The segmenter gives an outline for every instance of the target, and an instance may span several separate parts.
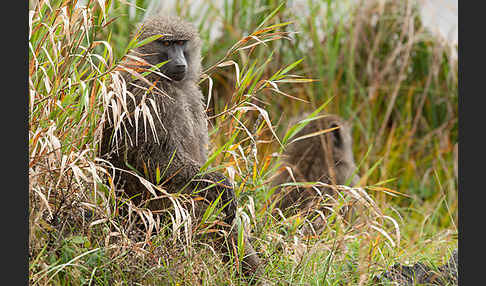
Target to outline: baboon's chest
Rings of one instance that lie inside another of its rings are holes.
[[[178,148],[180,148],[182,152],[189,155],[201,164],[206,161],[206,154],[205,150],[208,139],[206,120],[205,114],[200,103],[195,101],[187,100],[187,98],[180,98],[173,107],[173,111],[171,116],[173,135],[172,133],[173,140],[177,142]]]

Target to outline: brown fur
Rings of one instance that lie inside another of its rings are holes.
[[[176,17],[159,15],[151,18],[141,24],[142,29],[138,40],[162,33],[164,40],[187,40],[184,50],[184,56],[187,62],[187,71],[185,77],[179,81],[171,80],[153,73],[145,77],[149,82],[156,83],[156,87],[147,92],[145,90],[151,86],[141,79],[133,79],[131,74],[123,72],[128,91],[133,94],[135,101],[127,99],[128,112],[132,113],[131,118],[134,122],[133,112],[146,93],[146,103],[150,108],[154,123],[158,141],[154,137],[148,124],[145,132],[143,117],[140,114],[137,132],[134,124],[125,123],[126,130],[118,134],[122,139],[117,146],[112,139],[114,131],[112,124],[105,125],[101,147],[101,155],[118,169],[130,170],[128,165],[132,166],[141,174],[148,170],[148,180],[155,184],[155,171],[158,166],[162,175],[160,182],[164,182],[163,187],[170,193],[190,193],[207,188],[214,183],[220,183],[215,187],[197,194],[212,202],[223,191],[220,205],[229,204],[224,208],[226,215],[225,221],[230,225],[235,217],[237,204],[231,183],[220,172],[215,172],[198,175],[200,168],[207,160],[208,131],[206,114],[203,105],[203,96],[198,85],[201,73],[201,42],[197,30],[190,24]],[[131,200],[138,204],[152,196],[138,178],[126,172],[116,172],[117,176],[123,184],[123,190],[130,197],[141,195]],[[153,65],[159,64],[158,52],[162,47],[155,41],[135,49],[133,54]],[[249,268],[254,268],[260,261],[248,243],[246,249],[249,253]],[[158,210],[165,207],[164,201],[152,201],[148,208]],[[148,100],[154,100],[158,113],[157,115]],[[111,119],[111,110],[107,114]],[[163,91],[158,93],[157,88]]]
[[[324,114],[320,114],[321,118],[311,121],[293,137],[293,139],[319,131],[336,127],[340,127],[339,128],[321,135],[314,136],[290,143],[283,154],[283,163],[282,167],[287,167],[291,169],[295,182],[316,182],[320,182],[332,185],[345,185],[349,177],[353,177],[349,185],[356,185],[359,179],[358,175],[353,175],[356,169],[352,151],[352,141],[350,127],[348,123],[336,115]],[[276,206],[283,210],[293,209],[297,211],[301,211],[306,212],[315,208],[316,202],[322,199],[313,188],[309,187],[305,188],[301,186],[288,186],[283,188],[277,188],[276,195],[278,202]],[[294,180],[290,174],[286,169],[282,168],[282,172],[272,181],[272,186],[277,186],[281,184],[294,182]],[[323,194],[335,195],[335,191],[331,188],[325,187],[318,187]],[[308,116],[308,114],[291,119],[290,124],[291,127]]]

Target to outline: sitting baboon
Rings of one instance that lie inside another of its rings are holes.
[[[177,17],[157,15],[147,19],[141,25],[137,32],[138,40],[142,41],[152,36],[161,35],[158,39],[135,48],[122,65],[130,71],[121,68],[121,73],[126,83],[127,91],[133,95],[133,99],[128,96],[126,102],[129,120],[125,118],[122,127],[116,129],[113,113],[124,111],[109,105],[107,111],[108,122],[104,126],[100,154],[118,170],[125,170],[117,173],[120,188],[137,204],[148,200],[147,206],[153,210],[161,210],[167,200],[150,200],[153,196],[139,179],[129,172],[135,172],[154,184],[158,183],[170,193],[178,193],[195,194],[206,199],[207,203],[214,201],[221,194],[219,206],[224,208],[226,224],[231,225],[235,217],[237,205],[233,188],[229,180],[219,172],[206,173],[199,176],[201,166],[207,161],[208,132],[207,119],[203,104],[203,96],[198,85],[201,73],[201,41],[195,27]],[[243,264],[244,271],[250,271],[258,265],[258,258],[249,244],[245,243],[248,254]],[[152,118],[144,117],[142,113],[137,114],[144,103]],[[151,66],[159,66],[143,78],[135,75],[145,72]],[[153,120],[153,127],[147,121]]]
[[[358,183],[359,177],[355,174],[356,168],[352,151],[352,138],[349,124],[336,115],[320,113],[292,137],[296,140],[290,143],[282,155],[283,167],[280,174],[272,180],[272,186],[278,186],[284,183],[303,182],[320,182],[331,185],[354,185]],[[293,186],[286,186],[276,188],[277,207],[287,212],[291,210],[305,212],[312,211],[322,199],[322,195],[336,195],[333,187],[319,187],[320,196],[313,187]],[[310,116],[306,113],[301,116],[290,119],[289,126],[293,126]],[[322,226],[322,221],[318,219],[313,225],[318,228]]]

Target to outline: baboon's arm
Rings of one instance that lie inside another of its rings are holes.
[[[220,201],[220,206],[227,205],[224,209],[226,214],[226,222],[230,224],[235,216],[236,210],[236,204],[234,191],[232,185],[224,175],[218,172],[204,173],[201,174],[199,164],[187,155],[171,150],[163,145],[156,145],[152,144],[142,144],[136,147],[130,148],[127,153],[128,162],[137,162],[136,167],[137,171],[149,177],[148,179],[153,183],[157,183],[155,179],[156,169],[158,168],[161,175],[159,182],[170,192],[180,192],[197,195],[203,197],[209,201],[213,201],[222,193]]]

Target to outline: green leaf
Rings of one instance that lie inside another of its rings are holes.
[[[201,225],[205,223],[205,222],[209,217],[210,215],[214,213],[214,210],[218,203],[223,193],[222,191],[217,198],[210,204],[203,215],[203,218],[202,218],[200,223]],[[214,185],[215,184],[211,185],[214,186]]]
[[[156,182],[157,186],[159,184],[161,179],[159,166],[157,166],[156,169]]]
[[[286,74],[287,72],[291,70],[301,62],[302,62],[304,58],[300,58],[302,59],[296,61],[288,66],[283,70],[279,73],[282,75]]]
[[[266,17],[255,30],[257,31],[261,29],[265,23],[276,15],[277,13],[282,7],[285,3],[285,1],[283,1],[283,2]]]
[[[319,107],[307,117],[303,120],[291,127],[287,132],[284,137],[282,141],[282,144],[286,144],[287,141],[294,136],[301,130],[311,121],[312,121],[314,117],[324,109],[324,107],[328,105],[329,103],[333,98],[334,97],[331,97]]]
[[[162,62],[154,66],[150,67],[148,71],[142,73],[140,74],[144,77],[151,73],[157,69],[158,69],[162,66],[168,62],[169,61],[166,61]]]
[[[164,36],[160,34],[156,34],[158,35],[155,35],[148,37],[143,40],[136,43],[133,47],[133,48],[137,48],[152,42]]]
[[[243,261],[244,255],[244,241],[243,236],[244,232],[243,225],[244,224],[240,223],[238,225],[238,239],[237,243],[238,245],[238,249],[239,261]]]

